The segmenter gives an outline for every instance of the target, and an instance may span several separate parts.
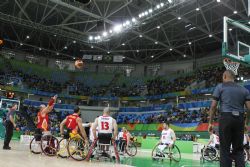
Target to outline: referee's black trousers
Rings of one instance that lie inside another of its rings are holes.
[[[14,127],[11,121],[7,120],[5,126],[6,130],[4,142],[4,146],[2,147],[7,148],[9,147],[9,144],[13,135],[13,129]]]
[[[236,161],[235,162],[235,166],[238,167],[245,167],[243,151],[244,128],[244,117],[242,113],[238,116],[234,116],[230,113],[222,113],[224,112],[220,113],[219,124],[219,128],[220,148],[220,167],[232,167],[232,160]],[[231,153],[230,149],[232,144],[233,151]]]

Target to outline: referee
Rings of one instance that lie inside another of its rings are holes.
[[[244,122],[244,106],[246,105],[247,109],[250,110],[250,96],[249,91],[245,88],[236,84],[234,81],[235,79],[235,75],[232,71],[228,70],[223,73],[223,83],[217,85],[215,89],[213,94],[213,98],[210,110],[209,130],[212,125],[215,112],[218,102],[220,102],[219,132],[220,144],[220,167],[232,167],[232,160],[235,160],[235,167],[245,167],[244,157],[243,152],[243,148],[244,128],[248,123],[249,112],[247,112],[247,118]],[[231,144],[233,149],[232,154],[230,150]]]
[[[6,130],[5,136],[3,149],[5,150],[9,150],[12,148],[9,145],[10,142],[13,135],[13,128],[16,128],[16,125],[14,119],[15,112],[17,109],[17,104],[13,104],[9,109],[8,107],[8,112],[7,112],[5,124]]]

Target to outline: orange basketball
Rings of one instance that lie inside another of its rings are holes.
[[[75,63],[75,67],[78,69],[82,69],[84,66],[84,62],[81,60],[76,60]]]
[[[0,41],[0,45],[2,45],[3,44],[3,40],[1,39]]]

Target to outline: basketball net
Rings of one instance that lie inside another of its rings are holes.
[[[235,62],[228,58],[225,58],[223,61],[224,65],[227,70],[229,70],[233,71],[235,75],[238,75],[238,69],[240,65],[240,63],[239,62]]]

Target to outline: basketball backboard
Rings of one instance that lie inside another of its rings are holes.
[[[224,32],[223,39],[222,56],[223,56],[232,60],[248,66],[250,65],[250,31],[249,22],[247,21],[236,21],[231,19],[227,17],[224,17],[224,29],[223,34]]]

